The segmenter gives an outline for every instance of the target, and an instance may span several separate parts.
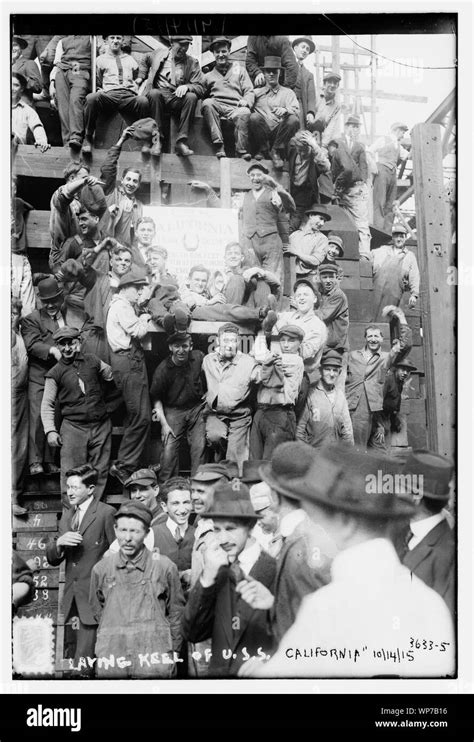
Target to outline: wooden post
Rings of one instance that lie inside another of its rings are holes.
[[[150,205],[157,206],[162,206],[161,191],[161,158],[151,157],[150,176]]]
[[[450,217],[443,181],[442,156],[442,132],[439,124],[418,124],[413,128],[412,143],[419,267],[422,279],[421,290],[421,318],[423,330],[423,346],[426,380],[426,401],[428,432],[428,444],[430,449],[453,460],[455,443],[454,432],[455,368],[454,329],[455,289],[448,282],[449,259],[451,246]]]
[[[220,190],[221,208],[231,208],[231,160],[226,157],[220,158]]]
[[[371,116],[370,135],[373,140],[376,135],[376,70],[377,58],[374,52],[371,61]],[[371,34],[371,48],[375,53],[376,41],[376,36]]]

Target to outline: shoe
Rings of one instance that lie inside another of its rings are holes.
[[[266,315],[262,323],[262,328],[266,336],[271,335],[274,326],[277,322],[278,318],[276,312],[273,310],[269,310]]]
[[[221,144],[216,145],[216,151],[215,153],[217,158],[220,159],[227,156],[226,155],[226,154],[224,146],[221,142]]]
[[[80,150],[82,146],[82,142],[79,140],[75,139],[71,139],[68,143],[68,146],[73,149],[78,149]]]
[[[189,326],[190,318],[186,311],[179,307],[174,308],[174,316],[176,331],[179,332],[186,332]]]
[[[251,154],[247,152],[238,152],[238,157],[245,160],[246,161],[250,161],[252,158]]]
[[[160,137],[157,137],[157,139],[154,143],[152,147],[150,152],[151,156],[159,157],[161,154],[162,149]]]
[[[150,143],[146,143],[142,146],[141,150],[141,154],[145,156],[149,156],[151,153],[151,148],[149,144]]]
[[[25,508],[21,506],[16,502],[14,502],[12,506],[12,512],[14,516],[20,517],[26,515],[28,512],[27,508]]]
[[[274,150],[271,154],[271,158],[273,163],[274,168],[277,170],[283,170],[284,162],[279,154],[275,151]]]
[[[162,323],[165,331],[168,335],[172,335],[176,330],[175,319],[174,315],[167,313],[163,318]]]
[[[34,476],[36,475],[43,474],[44,470],[42,464],[39,462],[35,462],[29,466],[29,469],[30,475]]]
[[[189,148],[185,141],[181,140],[181,141],[177,142],[175,148],[175,153],[180,156],[186,157],[190,156],[194,154],[193,150]]]
[[[48,474],[56,474],[60,473],[60,468],[53,463],[46,463],[44,466],[44,471]]]
[[[82,144],[82,154],[85,154],[90,155],[92,152],[92,142],[90,138],[86,136]]]
[[[109,475],[117,479],[121,482],[122,486],[129,477],[129,474],[119,467],[117,464],[113,463],[109,470]]]

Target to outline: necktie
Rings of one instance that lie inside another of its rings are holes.
[[[230,573],[236,585],[244,579],[245,579],[245,574],[240,566],[239,562],[235,560],[230,566]]]
[[[409,551],[409,544],[411,540],[414,536],[414,534],[411,529],[412,528],[408,528],[408,530],[405,536],[405,539],[404,539],[406,551]]]
[[[175,535],[175,539],[178,545],[182,542],[183,538],[179,526],[176,527]]]
[[[79,531],[80,523],[80,512],[78,507],[76,507],[74,511],[74,513],[71,520],[71,530],[76,532]]]

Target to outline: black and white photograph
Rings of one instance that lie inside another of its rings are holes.
[[[150,4],[134,8],[99,4],[93,13],[70,9],[9,12],[10,94],[10,179],[5,199],[11,203],[10,303],[11,375],[3,389],[11,389],[11,497],[7,540],[11,548],[11,684],[38,689],[48,680],[49,692],[110,693],[119,680],[135,681],[127,687],[186,693],[203,686],[248,693],[273,681],[308,681],[309,692],[323,692],[325,680],[344,681],[350,692],[368,680],[401,688],[405,681],[440,681],[436,690],[457,682],[463,645],[461,595],[469,602],[473,587],[458,565],[461,538],[472,544],[472,512],[460,510],[459,500],[472,500],[472,490],[458,471],[457,291],[473,274],[458,256],[457,159],[459,18],[457,12],[376,11],[354,6],[353,14],[310,3],[247,11],[225,5],[222,12]],[[40,710],[30,724],[42,726]]]

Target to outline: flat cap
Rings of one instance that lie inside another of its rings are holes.
[[[274,504],[271,493],[271,489],[267,483],[259,481],[259,482],[250,487],[250,497],[253,508],[257,513],[265,508],[273,505]]]
[[[270,172],[269,171],[264,164],[258,161],[252,163],[247,170],[247,174],[250,174],[251,171],[255,169],[260,169],[264,174],[268,174]]]
[[[131,488],[134,484],[143,485],[153,485],[157,484],[157,479],[155,471],[151,469],[144,468],[136,471],[132,473],[130,477],[124,482],[124,487]]]
[[[318,271],[320,275],[327,273],[339,273],[339,268],[335,261],[328,261],[326,258],[318,267]]]
[[[340,82],[342,78],[340,74],[338,72],[334,71],[330,71],[324,75],[323,78],[323,82],[329,81],[329,80],[333,79],[339,82]]]
[[[320,366],[333,366],[342,367],[342,358],[340,354],[336,350],[332,349],[327,349],[323,354],[321,359]]]
[[[287,324],[280,328],[278,333],[278,337],[285,335],[297,339],[301,341],[304,339],[305,334],[304,330],[300,327],[296,325],[292,324]]]
[[[227,468],[221,463],[210,464],[201,464],[195,473],[191,478],[192,481],[210,482],[225,477],[229,480],[229,474]]]
[[[176,331],[170,335],[167,339],[168,344],[183,342],[192,339],[191,334],[185,331]]]
[[[398,122],[396,122],[391,125],[391,130],[400,129],[404,131],[408,131],[409,129],[408,125],[404,124],[406,123]]]
[[[149,508],[139,501],[134,500],[122,504],[119,510],[114,515],[115,520],[117,520],[121,517],[126,517],[135,518],[143,522],[147,529],[150,527],[152,519],[152,514]]]
[[[408,234],[408,231],[406,227],[401,223],[397,223],[392,226],[392,234],[400,233],[407,234]]]
[[[76,339],[80,337],[80,330],[72,327],[65,326],[60,328],[59,328],[54,332],[52,337],[55,342],[59,342],[59,341],[68,339],[71,340]]]
[[[327,236],[328,241],[330,244],[334,244],[340,247],[342,251],[342,253],[344,252],[343,247],[343,241],[341,237],[337,235],[330,233]]]
[[[231,46],[231,40],[228,38],[224,36],[220,36],[215,38],[211,41],[209,45],[209,49],[212,51],[214,47],[219,45],[226,44],[229,48],[230,50]]]
[[[148,280],[147,273],[142,269],[138,267],[132,267],[131,270],[122,276],[118,284],[119,289],[129,285],[144,285],[148,284]]]
[[[318,204],[314,204],[313,206],[305,211],[305,214],[310,215],[318,215],[322,217],[326,221],[330,221],[331,217],[324,207]]]
[[[315,295],[316,296],[317,296],[316,289],[310,279],[304,278],[299,278],[294,284],[293,288],[293,292],[295,292],[299,286],[303,285],[308,286],[312,290]]]
[[[174,35],[173,36],[169,36],[170,41],[173,42],[186,43],[191,44],[193,40],[191,35]]]
[[[343,125],[348,125],[350,124],[358,126],[362,125],[359,117],[355,115],[350,115],[346,120]]]

